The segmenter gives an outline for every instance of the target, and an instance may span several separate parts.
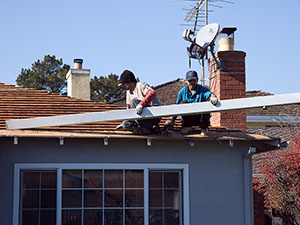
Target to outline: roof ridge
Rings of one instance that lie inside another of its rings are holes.
[[[181,80],[184,81],[182,78],[178,78],[175,80],[164,83],[154,86],[152,87],[155,89],[163,87],[173,83],[177,82]]]

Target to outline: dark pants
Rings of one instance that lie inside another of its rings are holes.
[[[187,127],[198,126],[202,129],[205,129],[209,127],[210,125],[210,114],[200,114],[198,115],[182,116],[182,127]],[[190,104],[186,101],[183,101],[179,104]]]
[[[198,115],[182,116],[183,123],[182,121],[182,127],[187,127],[198,126],[202,129],[205,129],[209,127],[210,125],[210,114],[202,114]]]
[[[154,125],[158,124],[160,121],[159,117],[154,119],[136,120],[129,120],[123,121],[122,125],[125,130],[128,129],[126,130],[136,127],[136,125],[137,125],[144,128],[151,129],[152,129]],[[136,108],[136,107],[140,102],[140,100],[135,99],[131,102],[130,107],[132,108]]]

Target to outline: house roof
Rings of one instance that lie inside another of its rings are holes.
[[[300,126],[294,125],[296,126],[282,126],[276,125],[278,126],[257,127],[248,127],[247,130],[248,133],[255,134],[267,135],[268,136],[280,138],[283,141],[290,141],[292,135],[296,133],[299,133],[300,129]]]
[[[50,94],[46,92],[28,88],[18,87],[11,85],[6,85],[0,82],[0,137],[27,137],[70,138],[133,138],[169,139],[187,139],[215,140],[266,141],[271,141],[276,139],[258,134],[251,134],[218,128],[212,128],[209,136],[202,136],[197,131],[193,134],[183,136],[178,132],[171,132],[167,135],[134,135],[130,132],[124,131],[117,131],[115,128],[121,121],[106,122],[102,122],[87,124],[70,125],[66,126],[45,127],[27,130],[6,130],[6,126],[5,121],[11,119],[18,119],[38,117],[94,112],[116,110],[125,108],[110,104],[98,103],[87,100],[76,99],[56,94]],[[162,118],[161,126],[162,126],[167,118]],[[180,124],[179,119],[176,124],[177,129]]]
[[[263,108],[257,108],[247,109],[247,115],[250,116],[299,116],[300,110],[300,104],[290,104],[292,105],[274,106]],[[263,96],[273,95],[273,94],[265,92],[259,91],[247,91],[246,93],[246,97],[250,97]]]
[[[162,105],[166,105],[175,104],[176,102],[178,91],[186,85],[186,84],[185,80],[178,78],[178,79],[155,86],[152,88],[155,90],[158,97]],[[112,102],[114,104],[121,106],[125,106],[125,98],[123,98],[120,100]]]
[[[124,109],[115,105],[111,105],[103,103],[96,103],[91,101],[72,98],[55,94],[50,94],[46,92],[29,88],[17,87],[13,85],[6,85],[0,82],[0,130],[6,129],[5,120],[14,119],[19,119],[46,116],[62,115],[91,112],[107,111],[111,110]],[[108,122],[106,123],[97,123],[86,125],[67,126],[59,127],[51,127],[41,128],[39,129],[54,130],[80,130],[107,131],[114,130],[118,122]]]
[[[178,91],[186,85],[185,80],[178,78],[178,79],[158,85],[153,87],[155,90],[160,101],[162,105],[166,105],[175,104],[177,97]],[[246,110],[248,116],[300,116],[300,104],[290,104],[292,105],[280,106],[275,106],[264,108],[254,108]],[[246,91],[246,97],[252,97],[263,96],[274,95],[271,93],[265,92],[258,90],[253,91]],[[125,106],[125,98],[121,99],[112,103],[121,106]]]

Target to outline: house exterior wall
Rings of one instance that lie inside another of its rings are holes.
[[[189,164],[189,207],[190,225],[197,225],[201,224],[210,225],[214,225],[218,224],[227,225],[232,225],[253,224],[247,218],[246,214],[251,212],[245,213],[245,201],[251,202],[251,197],[245,200],[245,174],[251,174],[250,171],[244,171],[245,165],[245,159],[244,157],[248,150],[250,143],[244,142],[236,142],[233,147],[229,147],[228,142],[218,142],[214,141],[200,142],[195,142],[195,146],[192,148],[186,140],[153,140],[151,146],[147,146],[145,140],[109,139],[109,146],[103,146],[103,139],[96,140],[94,139],[89,140],[65,139],[64,145],[60,146],[58,139],[19,139],[19,145],[13,145],[13,138],[2,138],[0,144],[0,163],[1,167],[0,174],[1,183],[0,194],[0,212],[1,224],[12,225],[13,217],[14,164],[19,163],[131,163]]]

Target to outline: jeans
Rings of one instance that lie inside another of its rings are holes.
[[[154,125],[158,124],[160,121],[159,117],[154,119],[136,120],[126,120],[122,122],[123,129],[126,130],[131,130],[135,128],[140,127],[146,128],[151,130],[152,129]],[[130,105],[131,108],[136,108],[136,107],[140,102],[142,100],[134,99],[133,99]],[[148,107],[150,107],[149,105]]]

